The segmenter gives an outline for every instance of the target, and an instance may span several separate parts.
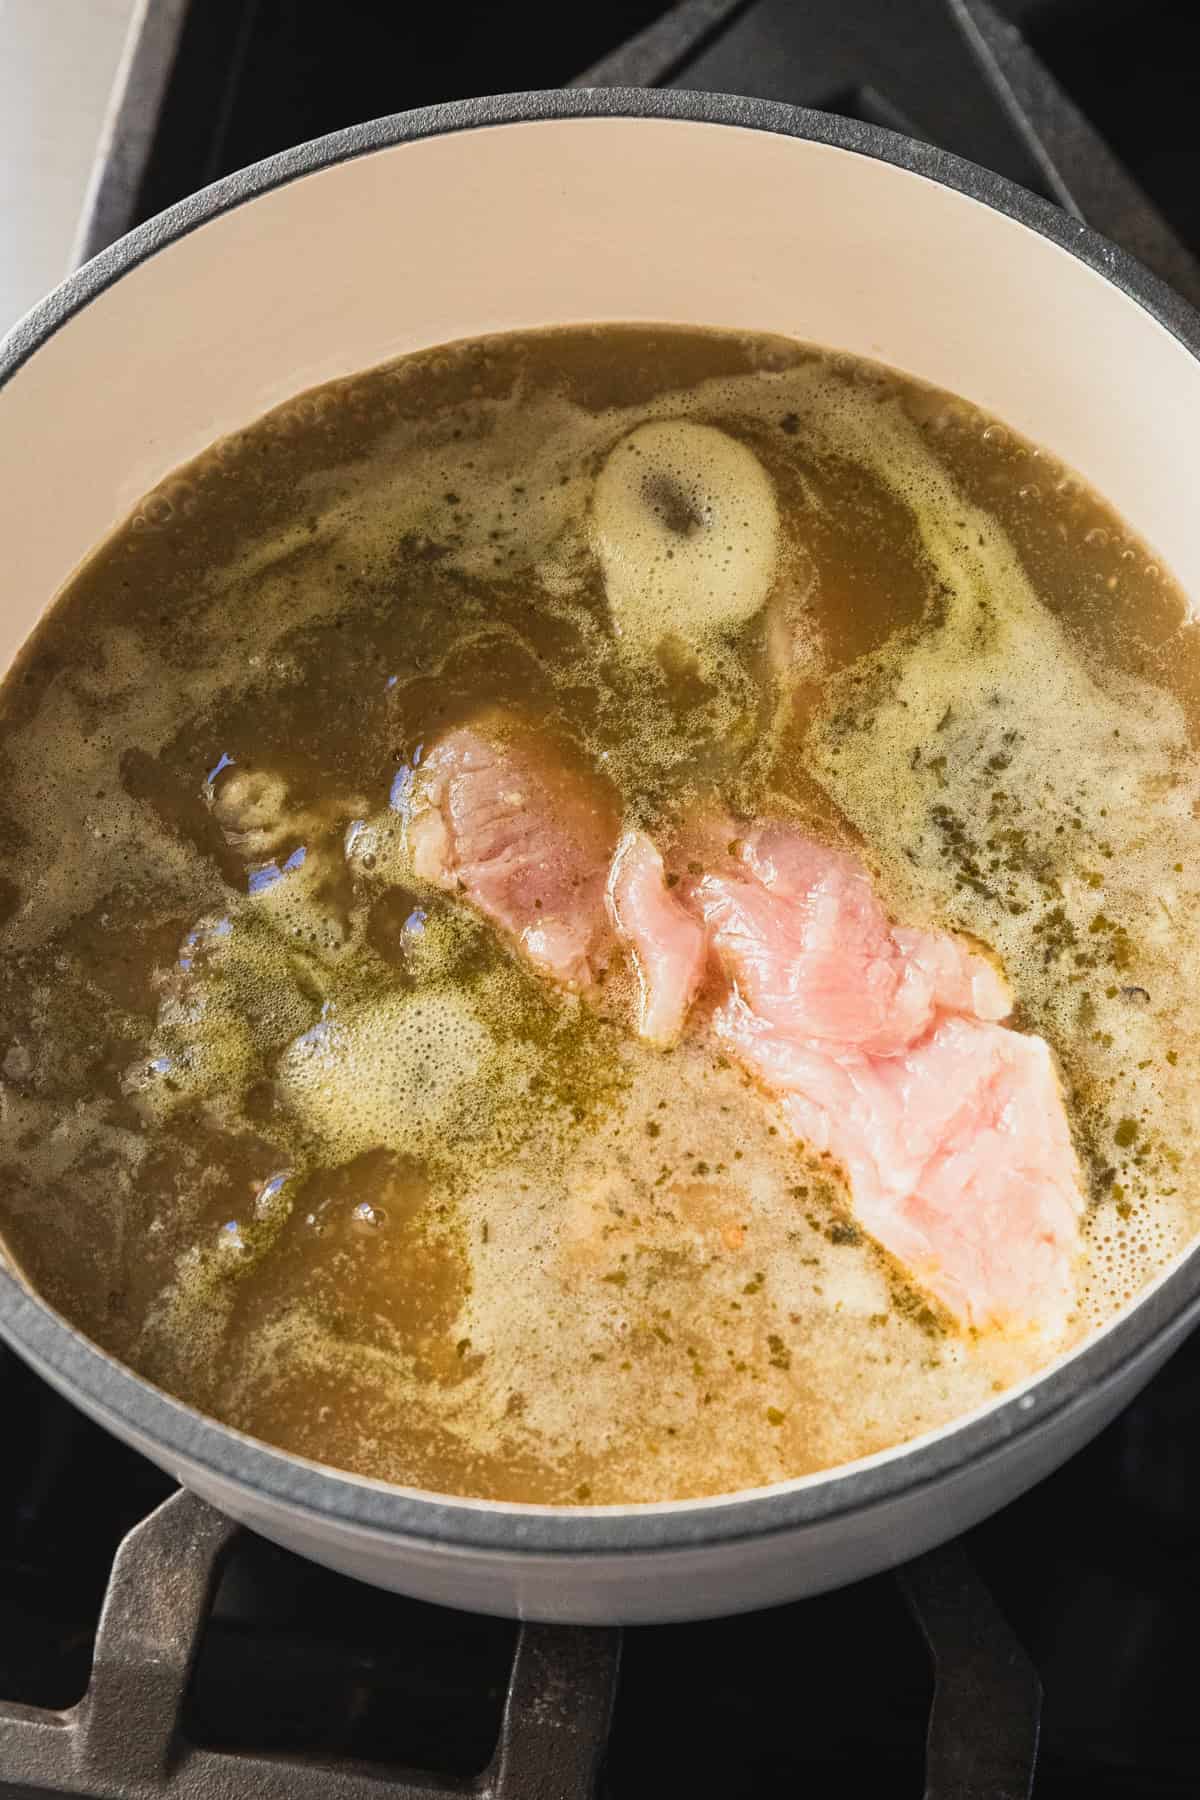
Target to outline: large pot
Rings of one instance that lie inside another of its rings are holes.
[[[169,470],[299,390],[422,346],[488,331],[594,320],[675,321],[785,333],[881,360],[968,397],[1073,464],[1145,536],[1190,591],[1200,594],[1200,318],[1135,263],[1066,215],[989,173],[899,137],[836,118],[741,99],[599,90],[503,97],[400,116],[320,140],[227,179],[134,232],[72,277],[19,326],[0,351],[0,538],[4,568],[0,660],[6,664],[79,559]],[[1191,1328],[1200,1308],[1200,1255],[1194,1249],[1098,1336],[1033,1382],[953,1426],[851,1466],[742,1495],[678,1504],[570,1509],[459,1501],[369,1482],[289,1457],[210,1421],[153,1388],[86,1341],[10,1274],[0,1273],[0,1332],[41,1374],[95,1418],[229,1514],[310,1557],[377,1584],[458,1607],[580,1622],[664,1620],[754,1608],[847,1582],[957,1533],[1019,1493],[1079,1448],[1134,1395]]]

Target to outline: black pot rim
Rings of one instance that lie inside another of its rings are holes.
[[[166,1395],[108,1356],[14,1278],[0,1269],[0,1335],[63,1389],[112,1424],[152,1442],[167,1466],[192,1464],[207,1475],[309,1516],[447,1550],[561,1557],[668,1551],[762,1537],[860,1513],[996,1458],[1033,1432],[1061,1429],[1100,1389],[1137,1372],[1200,1317],[1200,1248],[1195,1250],[1103,1335],[1027,1388],[929,1439],[839,1472],[738,1495],[644,1507],[584,1509],[505,1505],[429,1495],[347,1475],[279,1451],[225,1427]],[[990,171],[929,146],[854,120],[744,97],[660,90],[584,89],[502,95],[401,113],[326,136],[236,172],[142,225],[75,272],[13,329],[0,347],[0,388],[62,327],[127,272],[206,222],[283,184],[342,161],[438,135],[506,124],[602,117],[710,123],[796,137],[883,161],[980,201],[1063,248],[1129,296],[1200,360],[1200,315],[1133,258],[1053,205]]]

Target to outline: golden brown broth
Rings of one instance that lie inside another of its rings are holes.
[[[1067,470],[961,401],[869,365],[768,338],[610,326],[491,339],[412,358],[295,400],[168,480],[74,577],[20,658],[1,695],[0,1228],[31,1283],[99,1343],[172,1392],[268,1442],[366,1474],[437,1490],[534,1501],[630,1501],[729,1491],[837,1464],[946,1422],[1031,1370],[1033,1352],[955,1334],[853,1228],[830,1181],[784,1138],[758,1093],[696,1040],[663,1057],[631,1039],[628,986],[616,972],[598,1010],[549,991],[455,900],[424,890],[407,869],[389,787],[418,746],[485,705],[516,707],[609,782],[615,811],[664,831],[714,793],[737,813],[783,813],[863,847],[898,912],[973,932],[1004,956],[1026,1026],[1046,1033],[1060,1056],[1092,1189],[1076,1336],[1105,1319],[1189,1240],[1198,1223],[1190,988],[1198,656],[1183,597],[1119,518]],[[609,449],[645,419],[716,424],[759,457],[779,503],[780,559],[767,607],[735,632],[637,650],[613,638],[589,527],[589,494]],[[304,864],[250,895],[249,868],[304,847]]]

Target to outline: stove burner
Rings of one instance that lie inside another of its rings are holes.
[[[472,1794],[481,1800],[588,1800],[596,1793],[610,1733],[623,1634],[618,1630],[524,1624],[518,1631],[495,1752],[477,1782],[427,1771],[391,1773],[377,1766],[204,1746],[189,1741],[183,1719],[215,1586],[239,1529],[196,1497],[181,1490],[130,1532],[117,1551],[96,1636],[91,1679],[83,1699],[64,1712],[0,1702],[0,1795],[71,1794],[94,1800],[271,1800],[435,1800],[435,1796]],[[1041,1695],[1038,1679],[962,1549],[953,1546],[920,1559],[898,1577],[927,1644],[935,1673],[927,1746],[926,1800],[1029,1800],[1035,1760]]]

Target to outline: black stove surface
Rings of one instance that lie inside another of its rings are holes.
[[[1056,199],[1062,198],[989,83],[962,16],[993,11],[961,0],[687,0],[666,29],[656,0],[613,0],[552,8],[466,0],[440,6],[400,7],[376,0],[165,0],[186,13],[177,57],[146,170],[129,199],[125,224],[147,216],[221,175],[292,144],[382,114],[471,95],[575,84],[584,74],[598,84],[664,85],[749,94],[848,114],[940,144]],[[1187,0],[996,0],[995,19],[1018,25],[1046,67],[1184,241],[1200,250],[1200,80],[1191,50],[1192,9]]]
[[[1200,1586],[1200,1339],[1193,1341],[1097,1442],[1039,1488],[945,1550],[836,1594],[735,1620],[613,1633],[518,1627],[383,1595],[327,1573],[224,1523],[81,1417],[0,1349],[0,1800],[53,1793],[211,1800],[476,1793],[498,1800],[575,1800],[597,1787],[608,1800],[745,1800],[801,1792],[962,1800],[1145,1800],[1194,1794],[1200,1781],[1200,1722],[1190,1650]],[[379,114],[476,93],[574,83],[652,83],[750,93],[852,114],[952,148],[1076,209],[1196,296],[1200,228],[1200,98],[1183,0],[931,0],[695,0],[671,11],[643,0],[543,9],[458,0],[414,9],[361,0],[154,0],[93,226],[93,247],[218,175],[305,138]]]
[[[1200,1378],[1200,1340],[1193,1340],[1112,1428],[1043,1485],[943,1551],[831,1595],[731,1620],[625,1631],[610,1737],[604,1729],[618,1634],[527,1630],[523,1653],[581,1663],[565,1690],[585,1708],[606,1800],[758,1800],[808,1792],[943,1800],[1178,1800],[1196,1793],[1200,1740],[1192,1646],[1200,1584],[1200,1443],[1194,1425]],[[361,1587],[242,1532],[231,1536],[202,1504],[180,1496],[125,1547],[141,1557],[125,1574],[132,1619],[109,1597],[97,1666],[109,1678],[102,1715],[70,1756],[50,1756],[23,1726],[83,1701],[114,1557],[126,1534],[173,1491],[168,1479],[78,1415],[6,1353],[0,1353],[6,1456],[0,1475],[0,1798],[55,1793],[235,1800],[268,1794],[358,1800],[360,1791],[412,1800],[411,1769],[447,1793],[495,1768],[497,1740],[521,1727],[520,1693],[506,1702],[519,1628],[503,1621],[458,1614]],[[589,1786],[540,1787],[532,1780],[488,1790],[499,1800],[583,1800]],[[147,1692],[147,1637],[168,1678],[164,1695]],[[204,1601],[207,1561],[225,1551],[211,1606]],[[190,1599],[176,1590],[195,1564],[197,1589]],[[1031,1789],[1041,1682],[1041,1737]]]

